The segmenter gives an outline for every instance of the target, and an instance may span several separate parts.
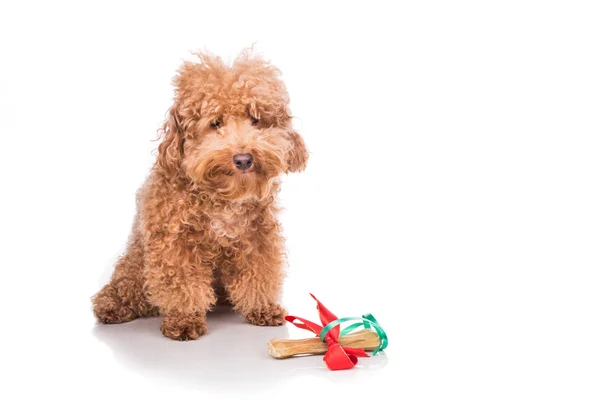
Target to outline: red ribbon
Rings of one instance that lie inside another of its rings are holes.
[[[358,361],[358,357],[369,357],[363,349],[346,347],[341,346],[338,342],[340,331],[339,325],[331,329],[325,337],[325,341],[328,347],[328,350],[323,359],[325,363],[330,370],[341,370],[354,368]],[[286,316],[285,319],[299,328],[311,331],[319,336],[322,329],[327,325],[338,318],[319,301],[315,296],[311,294],[317,303],[317,309],[319,313],[320,320],[323,326],[299,317],[291,316]],[[298,319],[301,323],[294,322]]]

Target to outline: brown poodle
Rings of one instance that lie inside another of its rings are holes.
[[[157,160],[147,180],[138,193],[137,212],[127,250],[117,263],[110,282],[92,298],[94,314],[103,323],[122,323],[138,317],[164,315],[161,326],[164,336],[178,340],[195,339],[207,332],[206,313],[220,300],[227,301],[251,323],[257,325],[282,325],[286,311],[278,304],[285,266],[284,242],[277,216],[277,197],[281,174],[304,170],[308,156],[302,137],[293,130],[288,106],[289,97],[278,70],[262,59],[244,51],[229,67],[218,57],[199,54],[199,63],[185,62],[174,79],[175,91],[174,103],[160,132],[164,139],[159,146]]]

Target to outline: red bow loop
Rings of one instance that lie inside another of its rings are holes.
[[[317,310],[323,327],[334,321],[339,318],[329,310],[312,294],[310,294],[317,303]],[[340,331],[340,326],[338,325],[330,330],[326,336],[337,342],[339,337]]]
[[[321,326],[313,322],[299,317],[291,316],[285,316],[285,320],[291,323],[297,327],[303,329],[311,331],[317,335],[319,335],[319,334],[323,328],[323,326]],[[300,324],[293,321],[298,320],[302,322],[304,324]]]

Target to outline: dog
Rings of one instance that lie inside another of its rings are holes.
[[[308,154],[303,138],[292,128],[288,93],[277,68],[249,51],[244,51],[229,65],[220,58],[206,53],[197,53],[198,60],[184,62],[174,78],[174,102],[159,133],[161,138],[156,161],[147,179],[137,193],[137,211],[126,251],[116,263],[111,279],[92,299],[93,311],[99,322],[110,324],[127,322],[139,317],[162,315],[161,330],[166,337],[176,340],[194,340],[207,332],[206,314],[218,302],[227,302],[251,324],[265,326],[282,325],[287,311],[278,304],[286,265],[281,227],[277,218],[278,206],[277,198],[282,174],[305,170]]]

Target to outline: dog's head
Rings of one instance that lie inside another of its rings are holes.
[[[194,187],[207,189],[223,199],[235,200],[251,197],[262,199],[269,194],[274,178],[283,173],[303,170],[306,165],[308,154],[301,136],[291,128],[291,118],[288,107],[289,97],[278,70],[267,62],[248,53],[243,53],[229,67],[218,57],[199,54],[199,63],[185,62],[174,79],[175,89],[175,101],[169,112],[169,116],[162,129],[163,140],[159,147],[156,167],[173,181],[184,181]]]

